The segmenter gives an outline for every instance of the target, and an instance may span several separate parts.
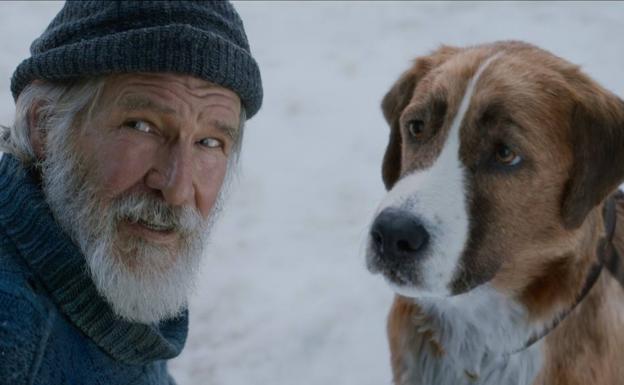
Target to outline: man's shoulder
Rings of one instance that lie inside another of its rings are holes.
[[[37,293],[36,284],[32,274],[11,243],[0,232],[0,314],[22,310],[25,305],[28,308],[34,307],[43,310],[43,307]],[[10,304],[21,305],[16,309],[1,305],[8,305]]]
[[[32,374],[31,370],[36,370],[36,363],[42,349],[42,343],[50,328],[46,307],[34,290],[32,281],[27,270],[14,258],[6,253],[4,249],[0,253],[0,379],[10,379],[11,384],[27,383]]]

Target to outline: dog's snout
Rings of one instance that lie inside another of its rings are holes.
[[[424,249],[429,240],[429,234],[417,218],[401,210],[393,209],[389,208],[382,211],[375,220],[371,229],[371,236],[375,250],[381,257],[389,262],[398,262],[406,258],[415,257]]]

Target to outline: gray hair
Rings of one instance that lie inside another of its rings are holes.
[[[44,135],[49,130],[69,130],[78,125],[78,119],[91,116],[106,82],[105,76],[72,82],[59,83],[36,81],[26,86],[17,99],[14,124],[8,127],[0,126],[0,151],[12,154],[22,161],[26,165],[31,165],[37,162],[30,137],[30,112],[36,105],[39,109],[38,121],[34,123]],[[238,160],[242,143],[246,113],[245,108],[241,105],[239,131],[233,147],[232,155],[229,160],[235,164]]]
[[[0,127],[0,150],[14,155],[25,164],[30,165],[37,161],[30,138],[30,112],[36,105],[39,110],[38,121],[33,123],[44,133],[50,129],[61,130],[69,130],[75,123],[81,112],[86,111],[90,114],[103,88],[104,82],[102,77],[89,80],[62,84],[45,82],[34,82],[28,85],[20,94],[16,102],[15,120],[13,125],[8,127]]]

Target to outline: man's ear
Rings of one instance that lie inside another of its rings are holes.
[[[404,73],[383,98],[381,106],[385,118],[390,127],[390,132],[389,141],[385,153],[382,166],[382,176],[386,189],[389,191],[399,178],[401,170],[402,144],[399,121],[402,112],[412,98],[416,86],[421,79],[434,68],[442,64],[450,57],[457,53],[459,49],[447,46],[443,46],[431,55],[417,58],[412,68]]]
[[[34,102],[28,112],[29,139],[34,153],[37,160],[40,160],[44,158],[44,152],[45,136],[46,134],[44,126],[44,119],[42,111],[42,102]]]
[[[573,155],[573,163],[571,175],[566,187],[562,207],[562,215],[565,226],[570,229],[578,228],[583,222],[590,211],[599,204],[624,181],[624,102],[619,98],[601,90],[582,101],[577,102],[574,109],[570,126],[571,132]]]

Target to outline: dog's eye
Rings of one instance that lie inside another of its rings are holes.
[[[503,144],[497,146],[495,153],[495,160],[500,164],[507,166],[514,166],[518,164],[522,161],[522,158],[507,146]]]
[[[416,119],[414,120],[410,120],[407,124],[407,128],[409,133],[413,138],[418,139],[422,138],[424,135],[425,131],[424,122],[421,120]]]

